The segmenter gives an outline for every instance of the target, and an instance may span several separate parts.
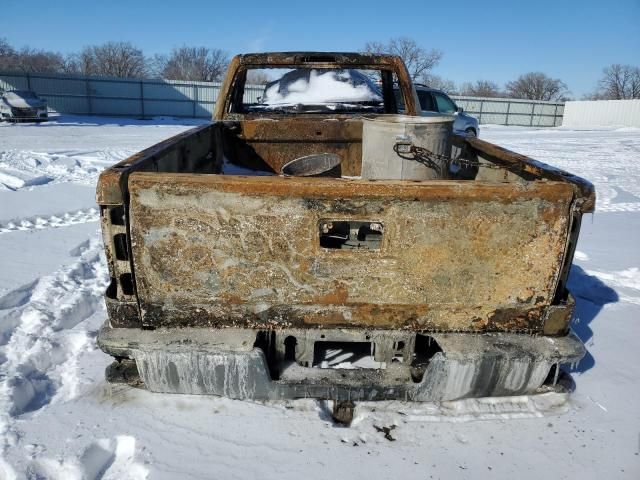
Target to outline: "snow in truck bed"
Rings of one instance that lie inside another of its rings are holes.
[[[598,195],[597,212],[584,218],[570,284],[578,303],[573,327],[590,352],[572,373],[577,389],[568,400],[563,396],[519,397],[507,402],[493,399],[419,405],[399,402],[360,405],[351,428],[333,425],[325,403],[307,400],[264,404],[218,398],[163,395],[104,383],[104,369],[111,360],[95,346],[96,332],[106,317],[102,296],[107,280],[93,191],[99,172],[113,162],[199,123],[172,119],[138,120],[64,116],[46,124],[0,124],[0,479],[25,478],[66,479],[351,478],[582,478],[640,478],[640,370],[637,344],[640,328],[640,129],[573,130],[483,126],[483,138],[585,177],[595,183]],[[374,427],[393,427],[388,438]]]

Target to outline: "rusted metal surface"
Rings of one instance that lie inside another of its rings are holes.
[[[521,172],[530,174],[538,178],[554,180],[555,181],[564,181],[572,185],[576,191],[576,205],[581,213],[593,212],[595,208],[595,188],[590,182],[582,178],[560,169],[546,164],[475,137],[471,137],[462,139],[471,149],[497,163],[504,163],[513,167]],[[458,137],[459,141],[463,137]]]
[[[583,179],[478,139],[453,136],[456,153],[475,162],[505,167],[501,170],[482,168],[465,179],[422,182],[366,181],[245,177],[216,175],[224,159],[276,173],[288,160],[313,153],[335,153],[341,156],[344,176],[359,175],[362,161],[362,119],[348,115],[299,115],[286,117],[247,118],[241,121],[219,121],[185,132],[141,152],[105,171],[100,178],[96,196],[105,213],[121,207],[126,223],[114,226],[104,214],[102,224],[113,289],[108,294],[110,318],[118,326],[240,325],[252,328],[333,326],[420,329],[439,331],[519,331],[559,335],[566,331],[572,308],[565,289],[582,213],[592,211],[595,199],[594,187]],[[284,67],[300,65],[322,68],[372,68],[393,70],[399,78],[409,113],[417,110],[406,68],[397,57],[348,54],[296,52],[238,56],[232,60],[214,118],[224,119],[229,96],[240,72],[252,66]],[[319,247],[319,221],[378,222],[385,226],[379,251],[329,250]],[[117,259],[115,235],[125,235],[129,257]]]
[[[106,303],[107,311],[111,326],[115,328],[141,328],[142,324],[139,313],[139,307],[137,301],[130,302],[106,298]]]
[[[352,53],[328,52],[279,52],[273,53],[237,55],[231,61],[225,77],[222,83],[220,99],[216,104],[213,117],[214,120],[222,120],[229,117],[229,111],[232,100],[229,95],[223,93],[233,91],[234,86],[244,82],[244,77],[247,69],[252,67],[263,68],[343,68],[385,70],[396,74],[398,86],[405,100],[405,112],[409,115],[416,115],[420,110],[416,101],[410,75],[404,63],[400,57],[393,55],[379,55]],[[234,113],[233,118],[243,118]]]
[[[345,114],[281,115],[245,113],[237,108],[248,67],[368,68],[382,70],[383,90],[395,72],[409,114],[416,114],[419,108],[407,70],[399,57],[333,53],[291,52],[237,56],[232,59],[211,124],[195,128],[142,151],[102,173],[96,192],[111,280],[105,296],[109,321],[97,336],[100,347],[119,361],[107,371],[108,379],[145,386],[153,391],[225,395],[234,398],[269,399],[311,397],[342,401],[395,399],[444,400],[474,396],[535,394],[557,364],[578,361],[584,354],[583,344],[567,330],[575,303],[565,288],[583,213],[594,210],[595,192],[588,181],[481,140],[453,135],[451,159],[459,169],[430,181],[403,181],[222,175],[224,165],[270,173],[279,172],[285,162],[310,154],[335,154],[340,157],[343,176],[359,176],[362,168],[362,118]],[[372,358],[387,367],[353,370],[315,368],[317,342],[354,342],[369,345]]]
[[[129,178],[132,248],[143,323],[150,326],[177,325],[243,326],[254,328],[293,326],[319,327],[323,326],[396,328],[442,331],[519,331],[542,332],[545,309],[550,305],[564,253],[573,189],[565,182],[533,182],[527,185],[442,181],[418,182],[288,178],[185,175],[134,173]],[[319,247],[318,224],[322,219],[375,221],[385,225],[380,251],[332,250]]]
[[[184,144],[194,145],[200,143],[206,143],[206,151],[211,148],[212,125],[203,125],[189,130],[169,138],[137,153],[119,162],[102,172],[99,178],[96,191],[96,202],[100,205],[117,205],[125,203],[126,195],[128,174],[134,171],[151,169],[154,162],[179,150]],[[185,151],[186,156],[196,152]]]
[[[336,153],[342,158],[342,175],[347,176],[355,176],[360,174],[362,159],[362,121],[353,117],[325,119],[312,118],[299,116],[293,119],[289,118],[262,120],[247,120],[242,122],[240,137],[250,149],[270,166],[274,172],[280,172],[283,165],[293,159],[308,155],[319,153]]]
[[[123,280],[132,279],[132,263],[130,257],[130,250],[127,240],[128,229],[126,209],[122,206],[110,206],[102,205],[100,215],[105,252],[110,278],[110,284],[106,292],[105,299],[109,316],[115,326],[122,326],[129,324],[140,324],[138,303],[133,291],[123,288]],[[120,248],[116,248],[116,240],[119,236],[121,240]]]
[[[567,334],[575,307],[575,299],[569,294],[567,294],[566,299],[551,306],[547,309],[546,316],[544,323],[543,333],[546,335],[557,336]]]

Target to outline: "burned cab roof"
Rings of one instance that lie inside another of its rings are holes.
[[[350,52],[271,52],[269,53],[254,53],[238,55],[233,59],[240,65],[245,66],[252,65],[271,66],[275,67],[296,65],[329,66],[341,66],[346,67],[363,66],[376,67],[386,66],[389,68],[396,68],[402,61],[399,56],[391,55],[366,54]]]

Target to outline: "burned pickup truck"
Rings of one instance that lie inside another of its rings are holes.
[[[586,350],[569,329],[574,303],[566,285],[583,213],[594,210],[595,192],[585,180],[481,140],[452,134],[452,117],[435,114],[423,117],[406,67],[397,56],[295,52],[235,56],[220,89],[212,123],[189,130],[130,157],[103,172],[96,190],[111,281],[106,293],[108,320],[97,337],[101,348],[116,359],[107,370],[108,380],[133,382],[157,392],[222,395],[242,399],[316,398],[343,401],[402,399],[424,401],[537,393],[557,379],[560,365],[579,361]],[[267,73],[271,81],[258,89],[248,84],[256,69]],[[402,116],[394,91],[401,92]]]

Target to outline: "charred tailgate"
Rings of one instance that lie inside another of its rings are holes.
[[[572,192],[570,184],[555,182],[534,182],[524,185],[471,182],[406,182],[178,174],[134,173],[129,178],[132,248],[138,296],[145,326],[287,327],[361,327],[445,331],[541,331],[546,307],[551,303],[566,245]],[[380,225],[382,234],[362,248],[334,248],[324,248],[319,241],[327,225]]]

